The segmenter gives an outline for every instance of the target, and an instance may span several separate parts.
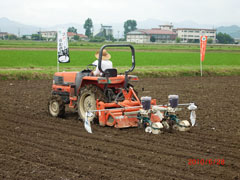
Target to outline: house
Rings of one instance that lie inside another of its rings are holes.
[[[178,34],[177,35],[181,40],[181,42],[190,42],[194,43],[195,42],[199,42],[200,36],[204,36],[202,35],[208,36],[208,39],[212,39],[215,44],[216,40],[216,29],[204,29],[188,28],[178,28],[173,30],[174,31]]]
[[[151,35],[147,34],[143,29],[139,29],[139,30],[132,31],[128,33],[127,32],[126,40],[127,38],[127,42],[143,43],[149,43],[150,41],[150,39]]]
[[[88,40],[88,36],[81,34],[77,34],[81,40],[87,41]]]
[[[57,31],[39,31],[38,34],[39,34],[48,41],[52,41],[56,39],[57,35]]]
[[[6,39],[6,36],[9,35],[7,32],[0,32],[0,39]]]
[[[8,39],[9,40],[13,40],[17,39],[17,36],[14,34],[13,34],[6,32],[0,32],[0,39],[4,40]]]
[[[74,36],[78,33],[71,32],[67,32],[68,41],[69,40],[71,40],[69,41],[74,40]]]
[[[143,43],[158,42],[171,42],[175,41],[177,35],[174,31],[173,33],[173,26],[171,25],[160,25],[159,28],[145,29],[140,29],[127,33],[127,42]]]
[[[239,44],[240,42],[240,38],[234,38],[236,44]]]
[[[80,37],[78,38],[81,40],[87,41],[88,39],[89,38],[85,35],[72,32],[67,32],[68,39],[71,41],[72,40],[74,40],[74,36],[76,35]]]

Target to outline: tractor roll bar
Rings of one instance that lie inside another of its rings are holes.
[[[135,50],[133,46],[129,44],[111,44],[109,45],[103,45],[100,50],[99,52],[98,67],[99,71],[104,74],[105,74],[103,70],[102,69],[101,64],[102,60],[102,56],[103,50],[107,47],[129,47],[131,48],[132,56],[132,66],[129,70],[125,71],[125,74],[129,74],[128,73],[133,71],[135,67]]]

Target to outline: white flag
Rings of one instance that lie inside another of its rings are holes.
[[[196,123],[196,114],[195,109],[196,111],[197,107],[194,103],[190,103],[190,106],[189,104],[188,109],[192,112],[190,114],[190,118],[192,126],[194,126]]]
[[[70,62],[69,53],[68,42],[67,33],[66,29],[60,29],[62,30],[58,30],[58,39],[57,37],[58,43],[58,62],[61,63],[66,63]]]
[[[92,113],[88,112],[87,111],[85,115],[84,126],[85,128],[88,133],[92,133],[91,125],[88,119],[88,117],[91,117],[92,115]]]
[[[190,118],[192,126],[194,126],[196,122],[196,114],[194,110],[192,112],[191,110],[190,117]]]

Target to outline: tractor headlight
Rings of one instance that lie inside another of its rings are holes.
[[[139,78],[138,77],[133,75],[129,75],[128,78],[129,81],[134,82],[140,81],[139,80]]]

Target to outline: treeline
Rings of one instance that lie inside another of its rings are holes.
[[[94,36],[93,33],[93,22],[91,18],[87,18],[84,23],[83,27],[85,30],[85,34],[88,38],[88,41],[93,42],[103,42],[107,40],[108,41],[116,41],[115,37],[114,39],[112,32],[110,34],[106,32],[106,29],[103,29],[103,31]],[[46,40],[45,38],[40,35],[42,34],[32,34],[31,37],[26,37],[28,36],[24,35],[20,38],[13,34],[9,34],[4,36],[0,37],[0,39],[11,40],[19,40],[17,39],[26,40],[30,40],[28,39],[35,40]],[[132,31],[137,30],[137,24],[136,20],[126,20],[123,27],[124,31],[124,37],[117,40],[120,41],[126,41],[127,32],[128,33]],[[225,33],[218,32],[216,35],[216,42],[222,44],[232,44],[237,43],[239,42],[235,42],[234,38],[232,38],[229,34]],[[69,27],[67,31],[70,32],[76,33],[76,35],[72,38],[76,41],[80,41],[80,37],[77,34],[77,29],[74,27]],[[199,43],[199,40],[190,40],[192,39],[188,40],[188,43]],[[213,39],[209,38],[208,37],[208,42],[209,44],[213,43]],[[154,36],[151,36],[150,40],[151,42],[155,42],[155,40]],[[178,37],[176,37],[176,43],[180,43],[181,39]],[[57,37],[56,37],[51,40],[55,41]]]
[[[112,34],[108,35],[105,29],[104,29],[100,36],[96,35],[97,36],[93,36],[93,22],[91,18],[88,18],[85,22],[83,26],[85,30],[85,35],[88,36],[90,42],[104,42],[106,40],[110,41],[114,41],[116,40],[113,36]],[[121,38],[117,40],[124,41],[125,41],[127,33],[133,31],[137,29],[137,24],[136,20],[128,20],[124,22],[124,27],[123,25],[124,31],[124,38]],[[72,27],[68,29],[68,32],[73,32],[77,33],[77,29],[73,27]]]
[[[218,41],[218,43],[225,44],[234,44],[235,42],[233,38],[228,34],[227,33],[223,33],[219,32],[218,34],[217,32],[216,38]]]

